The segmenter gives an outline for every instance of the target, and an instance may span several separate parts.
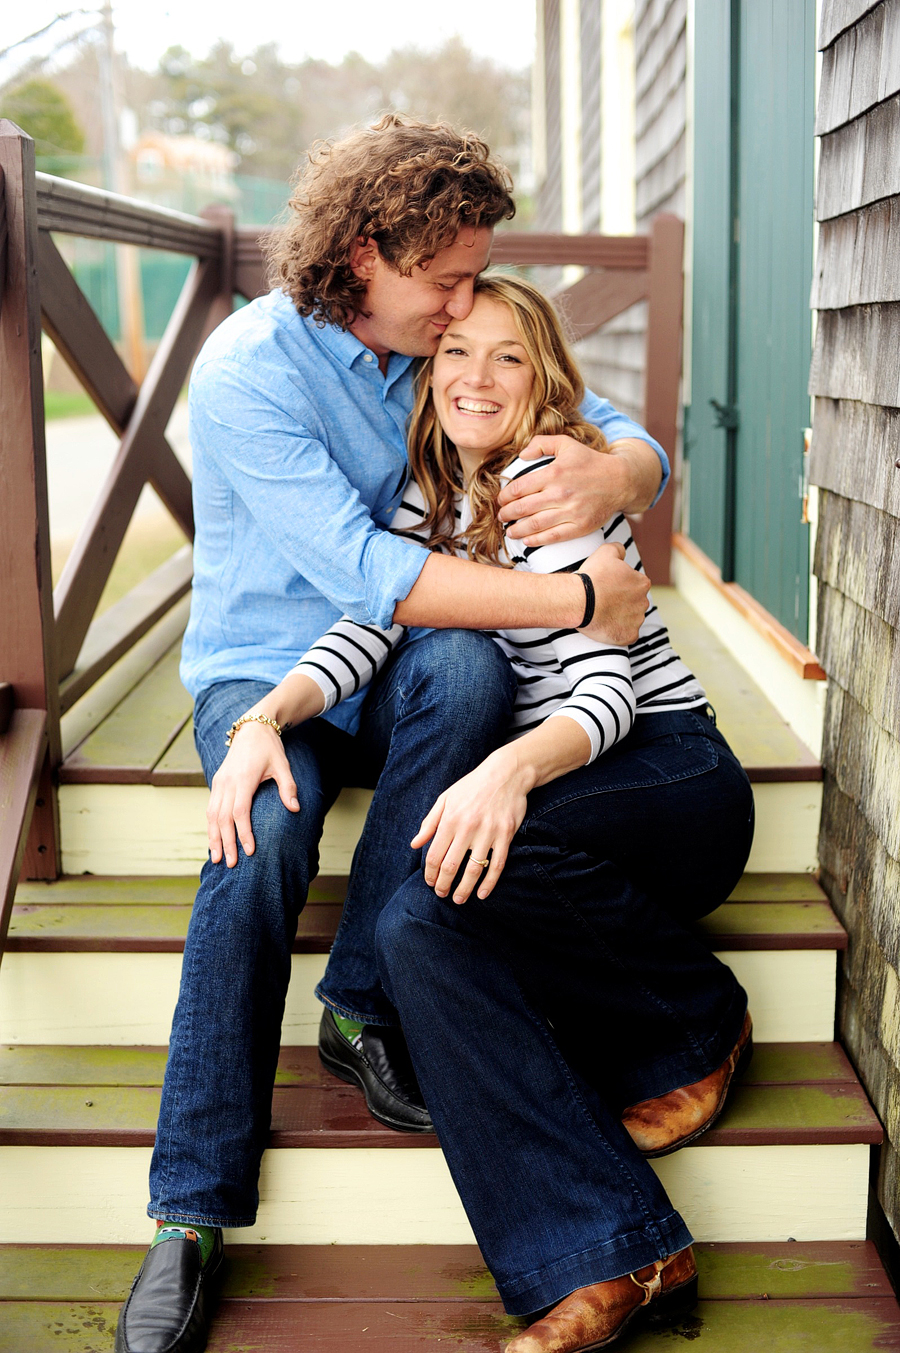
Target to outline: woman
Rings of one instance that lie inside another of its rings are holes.
[[[423,871],[410,874],[378,916],[351,890],[320,996],[345,1024],[355,1005],[341,985],[344,972],[360,970],[360,955],[378,955],[370,994],[381,984],[401,1019],[422,1089],[463,1202],[509,1312],[526,1315],[552,1308],[509,1346],[511,1353],[571,1353],[610,1345],[640,1316],[688,1309],[697,1294],[690,1235],[646,1161],[693,1140],[717,1118],[739,1060],[750,1053],[750,1024],[744,991],[687,927],[726,898],[743,869],[752,837],[752,797],[746,777],[716,729],[703,690],[672,649],[652,604],[637,643],[627,650],[599,646],[578,632],[516,631],[493,635],[512,662],[519,684],[510,741],[439,796],[411,844],[427,848]],[[600,435],[580,416],[581,382],[549,303],[527,282],[500,276],[479,278],[472,313],[446,330],[437,355],[423,370],[410,430],[410,459],[415,479],[395,524],[437,548],[463,551],[481,561],[545,572],[574,568],[603,541],[617,543],[637,569],[641,564],[623,517],[614,518],[595,538],[530,551],[503,539],[492,507],[501,482],[537,467],[516,457],[535,434],[565,432],[602,450]],[[241,721],[242,767],[277,750],[277,730],[261,720],[297,721],[321,712],[371,677],[404,634],[399,626],[384,635],[342,620],[314,646],[284,682]],[[226,762],[213,785],[214,821],[234,821],[235,764]],[[586,582],[586,625],[593,600]]]

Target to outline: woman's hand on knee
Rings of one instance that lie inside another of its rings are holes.
[[[246,723],[236,732],[231,748],[213,778],[206,815],[210,858],[216,864],[224,858],[228,868],[235,867],[238,859],[237,841],[247,856],[253,854],[256,847],[251,824],[251,809],[253,798],[260,784],[271,778],[276,782],[282,803],[291,812],[299,812],[297,790],[281,740],[273,729],[258,723]]]
[[[486,898],[496,885],[506,862],[510,844],[526,813],[527,791],[512,748],[502,748],[439,796],[410,845],[415,850],[431,841],[425,860],[424,878],[440,897],[447,897],[468,852],[469,859],[453,893],[453,902],[463,904],[476,889],[478,898]]]

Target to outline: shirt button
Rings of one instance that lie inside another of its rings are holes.
[[[374,359],[373,354],[367,352],[364,356],[363,360],[368,363],[371,363]]]

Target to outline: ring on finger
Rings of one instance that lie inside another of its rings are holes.
[[[489,867],[490,861],[488,858],[483,860],[477,859],[473,856],[470,856],[469,864],[475,864],[483,869]]]

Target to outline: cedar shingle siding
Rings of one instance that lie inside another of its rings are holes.
[[[900,1],[824,0],[819,38],[823,59],[817,126],[821,136],[817,212],[821,223],[813,298],[819,320],[809,389],[815,397],[811,478],[820,488],[820,519],[815,564],[819,585],[818,651],[830,678],[823,754],[826,773],[820,852],[824,884],[852,938],[844,963],[840,1017],[841,1032],[888,1131],[878,1186],[879,1197],[895,1232],[900,1231],[900,977],[900,467],[900,157]]]

